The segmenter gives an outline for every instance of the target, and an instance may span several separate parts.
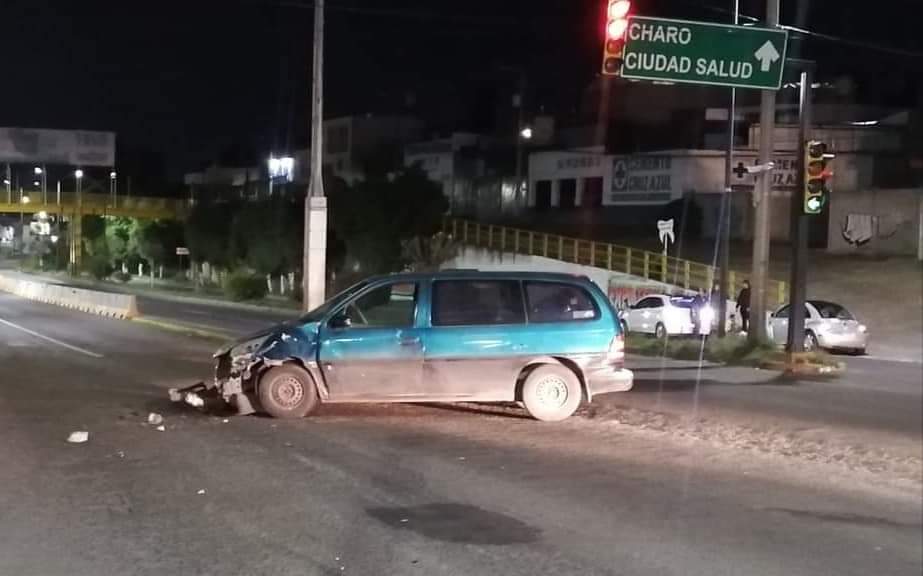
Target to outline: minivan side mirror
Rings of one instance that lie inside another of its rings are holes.
[[[336,315],[331,318],[328,323],[328,326],[333,329],[345,329],[350,328],[352,324],[351,320],[345,312],[346,311],[341,311]]]

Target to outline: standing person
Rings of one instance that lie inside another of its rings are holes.
[[[698,336],[702,334],[703,314],[703,310],[707,303],[707,301],[701,292],[697,292],[693,298],[691,304],[691,313],[693,325],[693,334]]]
[[[744,281],[743,286],[737,298],[737,307],[740,313],[743,332],[749,332],[750,306],[750,286],[749,281]]]

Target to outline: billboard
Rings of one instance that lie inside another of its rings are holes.
[[[96,166],[111,167],[115,165],[115,133],[95,131],[8,128],[0,127],[0,163],[36,163],[59,164],[75,166]]]

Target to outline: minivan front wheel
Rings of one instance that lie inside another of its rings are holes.
[[[522,401],[530,415],[539,421],[561,421],[572,415],[578,408],[582,399],[582,393],[579,380],[573,372],[564,366],[547,364],[540,366],[531,372],[524,382],[522,390]]]
[[[302,418],[312,411],[318,404],[318,397],[316,388],[312,377],[303,369],[294,365],[288,364],[274,367],[264,373],[260,379],[258,388],[260,404],[267,413],[276,418]]]

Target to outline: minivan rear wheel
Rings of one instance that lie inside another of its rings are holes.
[[[547,364],[540,366],[531,372],[524,382],[522,390],[522,401],[530,415],[539,421],[561,421],[572,415],[578,408],[582,399],[582,392],[578,378],[573,372],[564,366]]]

